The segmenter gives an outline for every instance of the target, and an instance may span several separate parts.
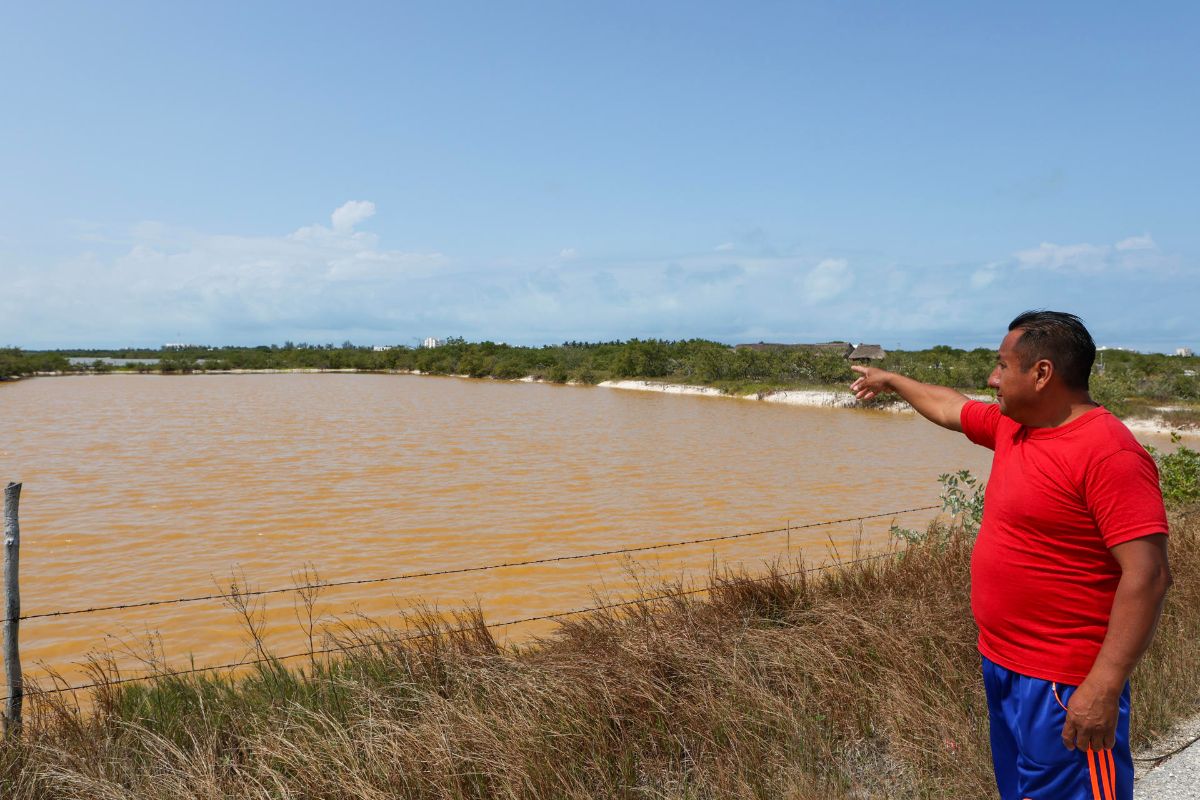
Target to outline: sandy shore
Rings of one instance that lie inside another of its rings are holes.
[[[671,394],[684,394],[723,397],[800,406],[832,408],[852,408],[861,406],[849,391],[811,390],[783,390],[744,395],[728,395],[713,387],[697,386],[637,380],[602,381],[599,386],[610,388],[641,391],[654,391]],[[1175,433],[1190,437],[1200,437],[1200,430],[1171,428],[1160,419],[1128,418],[1123,421],[1132,432],[1165,435]],[[911,407],[900,399],[881,405],[873,406],[874,409],[897,413],[915,413]],[[992,397],[968,394],[970,398],[991,403]]]

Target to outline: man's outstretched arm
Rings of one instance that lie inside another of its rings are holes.
[[[851,369],[862,375],[849,386],[858,400],[869,400],[880,394],[891,391],[899,395],[924,417],[941,426],[954,431],[962,432],[960,417],[963,406],[968,400],[966,396],[950,388],[924,383],[881,369],[854,365]]]

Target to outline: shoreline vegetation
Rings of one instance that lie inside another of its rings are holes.
[[[143,683],[113,684],[121,675],[100,657],[92,662],[92,678],[100,684],[88,698],[31,692],[23,735],[0,740],[0,795],[9,800],[181,800],[199,797],[441,799],[483,798],[787,798],[833,800],[905,797],[942,798],[987,797],[993,793],[984,698],[969,607],[968,578],[973,525],[969,515],[934,521],[905,548],[818,572],[801,562],[775,563],[762,575],[713,570],[701,594],[685,583],[641,587],[642,602],[574,617],[535,642],[509,646],[494,639],[478,608],[449,617],[420,609],[407,615],[405,628],[331,629],[326,636],[342,649],[295,668],[273,661],[239,674],[164,675]],[[1134,748],[1142,751],[1200,708],[1200,684],[1193,679],[1195,654],[1200,647],[1200,506],[1172,508],[1170,548],[1175,580],[1155,641],[1135,674]],[[268,652],[261,640],[249,637],[254,652]]]
[[[763,346],[733,348],[707,340],[667,341],[649,340],[597,343],[567,342],[557,346],[525,347],[450,339],[436,347],[373,347],[295,344],[248,347],[175,347],[159,349],[26,351],[0,348],[0,378],[72,374],[257,374],[275,372],[376,372],[535,381],[737,398],[804,406],[851,407],[859,405],[846,388],[855,376],[845,355],[823,347]],[[1092,377],[1093,396],[1138,433],[1200,435],[1200,358],[1108,350],[1100,352]],[[988,349],[963,350],[942,346],[916,351],[894,351],[872,364],[924,381],[952,387],[979,399],[989,400],[995,395],[986,385],[996,354]],[[903,401],[886,396],[866,405],[876,409],[911,411]]]

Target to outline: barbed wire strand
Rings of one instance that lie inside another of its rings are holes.
[[[431,638],[470,631],[479,627],[473,625],[349,644],[340,645],[279,656],[267,656],[225,664],[166,671],[83,684],[32,690],[29,694],[33,696],[74,692],[87,689],[184,676],[207,672],[230,670],[266,663],[277,662],[377,646]],[[592,612],[648,603],[712,591],[712,585],[706,587],[671,592],[649,597],[642,597],[570,610],[526,617],[481,626],[489,630],[533,622],[550,620]],[[755,583],[802,574],[813,573],[902,555],[905,551],[899,550],[780,573],[774,573],[746,580]]]
[[[784,527],[641,546],[493,564],[409,573],[384,577],[300,584],[283,588],[191,596],[173,599],[153,600],[28,614],[18,617],[22,621],[166,605],[176,605],[204,601],[248,598],[308,590],[381,583],[536,565],[647,551],[749,537],[887,517],[942,508],[942,505],[930,505],[861,516],[844,518]]]

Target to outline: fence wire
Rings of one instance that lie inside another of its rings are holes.
[[[376,647],[467,632],[481,627],[491,630],[533,622],[557,619],[592,612],[645,604],[712,591],[712,585],[700,588],[668,592],[663,594],[520,618],[497,623],[450,628],[309,650],[280,656],[271,655],[224,664],[190,668],[182,670],[166,670],[145,675],[116,678],[77,685],[58,686],[47,689],[29,689],[28,696],[71,693],[88,689],[192,675],[201,673],[232,670],[267,663],[274,663],[365,648]],[[903,549],[814,567],[774,573],[746,580],[755,583],[803,574],[809,574],[903,555]]]
[[[151,600],[73,609],[68,609],[28,614],[16,618],[21,621],[148,607],[183,604],[203,601],[240,599],[308,590],[383,583],[536,565],[655,550],[815,528],[844,523],[895,516],[922,511],[941,509],[942,505],[931,505],[873,514],[769,529],[633,547],[564,555],[519,561],[409,573],[383,577],[300,584],[281,588],[225,593],[215,593],[170,599]],[[10,622],[8,617],[1,622]]]

